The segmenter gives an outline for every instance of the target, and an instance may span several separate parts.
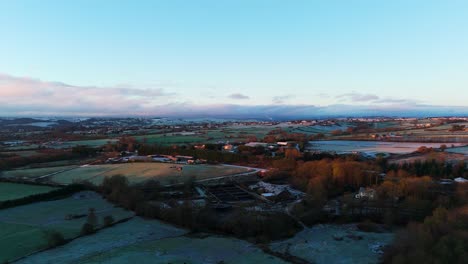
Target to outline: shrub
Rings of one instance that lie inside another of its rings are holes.
[[[49,249],[50,248],[52,248],[65,244],[65,240],[66,241],[64,237],[60,232],[56,231],[47,231],[45,234]]]
[[[107,215],[109,216],[105,216],[103,220],[104,227],[105,226],[107,227],[113,224],[115,220],[114,219],[111,215]]]
[[[89,223],[85,223],[82,227],[81,231],[81,235],[87,235],[95,233],[95,229],[93,225]]]

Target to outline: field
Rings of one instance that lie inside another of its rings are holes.
[[[326,263],[345,263],[349,264],[358,263],[379,263],[379,255],[377,252],[381,247],[391,243],[394,235],[391,233],[368,233],[356,231],[353,226],[345,225],[341,226],[327,225],[317,225],[313,227],[305,229],[290,239],[270,244],[271,250],[279,252],[288,252],[292,255],[297,256],[317,264]]]
[[[56,149],[65,148],[71,148],[75,146],[82,145],[92,147],[100,147],[107,144],[109,142],[113,142],[118,141],[115,139],[97,139],[93,140],[89,140],[71,141],[66,141],[59,143],[61,144],[56,144],[49,146],[52,148],[58,148]]]
[[[17,199],[25,197],[36,194],[46,193],[57,189],[57,188],[46,186],[33,185],[21,184],[12,183],[0,182],[0,202],[4,201]]]
[[[201,238],[186,236],[187,231],[155,220],[145,220],[135,216],[132,220],[126,222],[101,231],[91,236],[79,238],[64,246],[33,255],[18,262],[23,264],[32,263],[59,263],[65,259],[70,263],[77,263],[81,264],[88,263],[130,263],[134,262],[143,263],[218,263],[222,261],[226,263],[283,263],[279,259],[265,254],[259,249],[245,241],[231,238],[214,236],[205,236]]]
[[[328,152],[335,152],[339,154],[357,152],[361,152],[365,153],[369,155],[374,155],[378,153],[384,153],[403,154],[410,153],[416,151],[419,147],[424,146],[428,147],[439,148],[443,143],[435,143],[401,142],[366,141],[337,140],[327,140],[323,141],[311,141],[308,147],[308,150]],[[455,143],[454,146],[463,145],[460,143]]]
[[[12,260],[44,248],[48,245],[44,233],[51,230],[62,232],[65,238],[72,238],[77,236],[86,220],[86,217],[79,218],[66,221],[65,217],[70,214],[81,215],[85,215],[90,207],[95,208],[99,222],[102,223],[103,216],[112,215],[115,220],[122,219],[133,216],[133,213],[116,207],[102,199],[98,194],[91,192],[82,192],[65,199],[53,201],[42,202],[0,210],[0,250],[0,263],[8,260]]]
[[[56,174],[50,177],[49,180],[56,183],[65,184],[86,180],[99,185],[105,177],[109,177],[115,175],[122,175],[128,177],[130,183],[140,183],[151,179],[156,180],[165,185],[185,182],[193,177],[198,180],[241,173],[250,171],[242,167],[218,165],[179,165],[163,163],[126,163],[124,164],[116,164],[96,165],[82,166],[75,169]],[[182,167],[181,172],[175,167]]]
[[[461,154],[468,155],[468,146],[466,146],[462,147],[450,148],[446,149],[447,152],[459,153]]]
[[[0,173],[0,177],[5,178],[29,179],[32,179],[51,174],[56,173],[63,171],[72,169],[78,167],[76,166],[58,166],[56,167],[37,168],[25,169],[18,169],[6,171],[4,171]]]
[[[11,155],[16,155],[22,157],[29,157],[39,155],[41,155],[41,153],[33,150],[27,150],[23,151],[7,152],[3,152],[0,154]]]

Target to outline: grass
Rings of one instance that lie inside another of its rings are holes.
[[[20,184],[12,183],[0,182],[0,202],[9,200],[13,200],[25,197],[36,194],[46,193],[57,189],[57,188],[46,186],[34,185]]]
[[[431,147],[435,148],[439,148],[443,143],[434,143],[412,142],[393,142],[371,141],[345,140],[329,140],[325,141],[312,141],[308,149],[313,150],[330,152],[343,153],[348,153],[356,151],[360,152],[364,152],[369,154],[384,153],[390,153],[401,154],[410,153],[415,151],[421,146]],[[455,143],[456,146],[460,144]]]
[[[287,240],[271,243],[270,247],[273,251],[282,252],[290,252],[291,255],[297,256],[313,263],[379,263],[379,255],[375,252],[371,250],[373,246],[382,245],[380,246],[388,245],[393,239],[393,233],[370,233],[357,231],[352,225],[346,225],[342,226],[336,225],[317,225],[313,227],[305,229],[297,234],[292,238]],[[352,239],[358,236],[362,238],[359,240]],[[341,238],[341,240],[337,240],[334,238]]]
[[[97,217],[101,224],[104,216],[111,215],[116,221],[133,216],[133,213],[113,206],[95,193],[91,192],[81,192],[71,197],[61,200],[42,202],[0,210],[0,262],[14,259],[31,253],[35,251],[47,247],[47,242],[43,232],[53,230],[62,233],[66,239],[73,238],[79,235],[82,225],[86,222],[86,217],[66,221],[65,217],[70,214],[80,215],[87,214],[89,207],[95,208]]]
[[[71,169],[76,167],[78,166],[58,166],[56,167],[37,168],[25,169],[18,169],[6,171],[0,173],[0,177],[7,178],[18,178],[33,179],[42,176],[62,171]]]
[[[15,155],[22,157],[29,157],[34,156],[41,155],[41,153],[33,150],[24,150],[26,151],[21,151],[7,152],[3,152],[0,154]]]
[[[179,165],[163,163],[128,163],[124,164],[92,165],[79,168],[54,175],[49,179],[53,182],[64,184],[69,184],[75,182],[87,180],[95,184],[100,184],[105,177],[109,177],[115,175],[122,175],[128,177],[130,183],[140,183],[152,179],[157,180],[164,184],[183,183],[193,177],[198,180],[240,173],[249,171],[245,168],[220,165]],[[178,171],[175,166],[184,168],[182,171]]]
[[[446,150],[447,152],[458,153],[468,155],[468,146],[465,146],[463,147],[447,148]]]
[[[112,263],[117,264],[129,263],[137,261],[140,263],[233,263],[286,263],[275,257],[263,253],[260,249],[245,241],[232,238],[210,236],[205,238],[175,237],[149,242],[145,242],[133,245],[127,247],[114,249],[92,257],[81,262],[82,263]],[[157,256],[157,262],[155,262],[154,256]]]
[[[97,139],[93,140],[89,140],[71,141],[66,141],[62,142],[62,144],[52,146],[52,148],[71,148],[75,146],[82,145],[92,147],[100,147],[105,145],[109,142],[115,142],[118,140],[116,139]]]
[[[217,263],[222,260],[226,263],[282,263],[280,260],[265,254],[253,245],[241,240],[230,238],[214,236],[209,236],[202,238],[197,238],[185,236],[188,231],[154,220],[147,220],[135,217],[129,221],[101,231],[91,236],[79,238],[64,246],[37,254],[31,256],[19,262],[24,264],[29,263],[57,263],[64,259],[74,263],[130,263],[134,262],[143,263]]]

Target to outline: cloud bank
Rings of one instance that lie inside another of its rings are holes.
[[[432,106],[405,99],[385,98],[371,94],[362,94],[354,92],[336,96],[338,100],[342,99],[344,103],[325,106],[307,105],[296,105],[288,103],[295,95],[287,95],[272,97],[272,104],[266,105],[221,104],[217,103],[200,105],[188,102],[177,102],[177,94],[162,88],[136,88],[120,86],[114,87],[76,86],[58,82],[49,82],[36,79],[0,74],[0,116],[156,116],[181,117],[253,118],[276,119],[307,118],[314,118],[336,116],[425,116],[448,115],[468,115],[468,106]],[[249,96],[237,93],[227,96],[232,99],[243,100],[249,99]]]

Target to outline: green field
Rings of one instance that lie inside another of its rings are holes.
[[[118,140],[116,139],[97,139],[93,140],[89,140],[71,141],[66,141],[62,142],[59,144],[51,146],[53,148],[59,148],[57,149],[64,148],[71,148],[79,145],[93,147],[100,147],[107,144],[109,142],[115,142]]]
[[[101,231],[91,236],[83,237],[73,241],[65,246],[35,254],[18,262],[23,264],[32,263],[59,263],[65,259],[70,263],[130,263],[134,262],[143,263],[218,263],[222,260],[226,263],[283,263],[279,259],[265,254],[253,245],[241,240],[226,237],[212,236],[206,236],[202,238],[186,237],[187,231],[155,220],[146,220],[139,217],[135,217],[131,220]]]
[[[46,193],[57,189],[57,188],[46,186],[33,185],[21,184],[12,183],[0,182],[0,202],[9,200],[13,200],[25,197],[36,194]]]
[[[377,248],[382,247],[391,243],[394,237],[394,233],[368,233],[357,231],[354,225],[317,225],[313,227],[305,229],[289,239],[277,242],[271,243],[270,248],[275,251],[284,253],[288,251],[291,255],[300,257],[312,263],[322,264],[335,263],[346,263],[350,264],[357,263],[379,263],[379,259],[380,255],[376,252]],[[353,239],[353,235],[363,238],[359,240]],[[343,238],[340,240],[334,239],[337,237]]]
[[[71,169],[76,167],[78,166],[59,166],[55,167],[38,168],[24,169],[18,169],[6,171],[4,171],[0,173],[0,177],[7,178],[28,179],[33,179],[38,177],[55,173]]]
[[[447,152],[458,153],[466,155],[468,155],[468,146],[463,146],[465,147],[460,147],[450,148],[446,149]]]
[[[23,151],[19,151],[7,152],[3,152],[0,154],[12,155],[16,155],[22,157],[29,157],[39,155],[41,155],[41,153],[37,151],[31,150],[27,150]]]
[[[116,248],[94,256],[79,262],[83,264],[100,263],[122,264],[135,262],[142,263],[178,263],[182,264],[209,263],[230,263],[234,264],[241,263],[287,263],[280,259],[266,254],[261,250],[253,245],[245,241],[237,239],[225,237],[211,236],[203,238],[194,238],[182,237],[169,238],[148,242],[144,242],[122,248]]]
[[[117,164],[95,165],[84,166],[71,170],[56,174],[50,177],[49,180],[56,183],[67,184],[86,180],[99,185],[105,177],[109,177],[115,175],[122,175],[127,177],[130,183],[140,183],[151,179],[156,180],[163,184],[183,183],[193,177],[198,180],[240,173],[250,171],[246,168],[220,165],[179,165],[163,163],[127,163],[123,164]],[[175,166],[184,168],[181,171],[177,170]]]
[[[86,220],[86,217],[76,219],[68,220],[65,217],[70,214],[80,215],[87,214],[89,207],[95,208],[98,219],[101,225],[103,216],[112,215],[115,220],[122,219],[133,216],[133,213],[114,206],[103,199],[98,194],[91,192],[82,192],[76,194],[69,198],[61,200],[42,202],[0,210],[0,262],[15,259],[46,247],[47,243],[44,232],[48,230],[52,230],[61,232],[65,238],[72,238],[77,236]]]

